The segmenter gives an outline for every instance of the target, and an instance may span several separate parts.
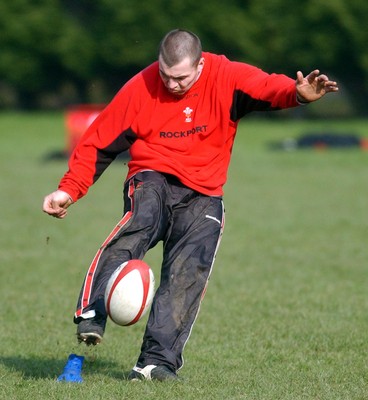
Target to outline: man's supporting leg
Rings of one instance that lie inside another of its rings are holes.
[[[135,368],[143,368],[149,365],[159,366],[164,365],[174,373],[183,365],[182,352],[189,337],[200,307],[212,268],[223,230],[224,220],[224,213],[222,199],[203,196],[195,196],[187,205],[181,204],[173,210],[172,228],[168,232],[164,245],[164,259],[161,274],[161,281],[153,302],[142,345],[141,353]]]

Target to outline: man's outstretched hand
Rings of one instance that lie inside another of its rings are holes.
[[[297,75],[296,83],[297,97],[298,101],[303,102],[312,102],[317,100],[324,96],[326,93],[333,92],[337,92],[339,89],[337,84],[335,81],[331,81],[326,75],[320,73],[320,71],[316,69],[304,77],[302,72],[298,70]]]

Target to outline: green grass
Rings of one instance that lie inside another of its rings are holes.
[[[103,345],[88,350],[76,344],[72,317],[79,289],[90,260],[122,213],[121,192],[126,166],[114,163],[85,198],[71,208],[67,219],[60,221],[44,215],[40,210],[43,196],[53,190],[66,167],[66,160],[46,161],[46,155],[65,148],[63,114],[0,114],[0,164],[1,212],[0,235],[0,285],[2,298],[0,336],[0,398],[9,399],[220,399],[252,399],[271,400],[326,399],[337,400],[368,399],[368,356],[367,243],[368,153],[357,149],[343,150],[282,152],[269,150],[268,143],[312,131],[350,132],[366,136],[367,121],[344,121],[250,120],[241,125],[236,141],[224,200],[227,214],[225,232],[208,290],[190,340],[185,349],[185,364],[180,373],[182,381],[174,384],[146,382],[134,384],[124,379],[138,356],[145,321],[125,329],[109,323]],[[68,356],[71,352],[86,355],[83,385],[60,384],[54,380],[61,372]],[[161,249],[159,245],[146,258],[158,277]]]

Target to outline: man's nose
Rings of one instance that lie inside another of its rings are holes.
[[[173,89],[177,87],[177,83],[173,78],[172,80],[171,78],[167,80],[166,84],[169,89]]]

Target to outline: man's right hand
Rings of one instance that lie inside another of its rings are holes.
[[[67,209],[73,202],[69,194],[65,192],[60,190],[56,190],[50,194],[45,197],[43,203],[43,208],[42,206],[43,211],[51,216],[62,219],[62,218],[66,217],[67,213]]]

